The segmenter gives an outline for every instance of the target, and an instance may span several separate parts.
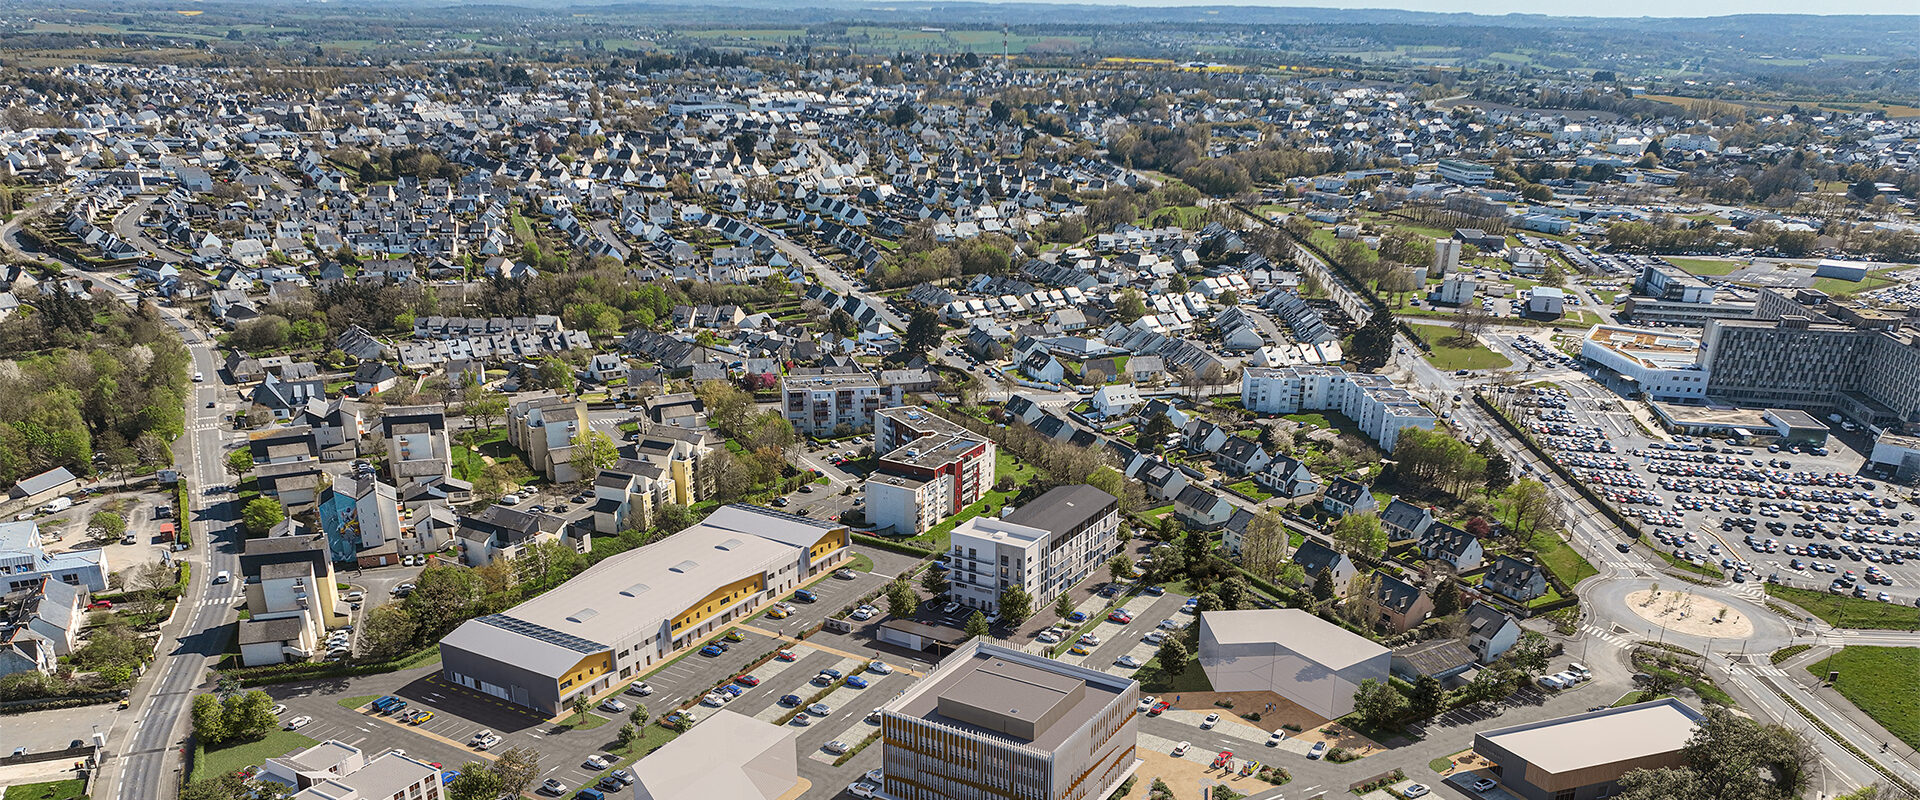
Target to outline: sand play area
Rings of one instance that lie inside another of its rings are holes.
[[[1752,635],[1754,628],[1750,619],[1725,603],[1687,591],[1649,589],[1630,593],[1626,598],[1628,607],[1637,615],[1672,632],[1707,638],[1744,638]]]

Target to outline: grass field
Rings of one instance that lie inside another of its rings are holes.
[[[1896,270],[1876,270],[1869,273],[1866,278],[1858,282],[1828,277],[1816,279],[1811,288],[1831,295],[1854,294],[1869,292],[1897,285],[1903,282],[1888,276]]]
[[[1583,557],[1556,534],[1542,531],[1534,536],[1531,545],[1543,563],[1553,574],[1570,587],[1587,577],[1598,574],[1596,569]]]
[[[1437,325],[1411,324],[1411,325],[1432,348],[1429,358],[1434,367],[1444,370],[1468,369],[1472,370],[1505,368],[1511,365],[1511,360],[1479,344],[1468,347],[1458,347],[1452,340],[1457,333],[1453,328]]]
[[[1740,262],[1669,257],[1666,260],[1689,274],[1711,276],[1722,276],[1727,275],[1743,267]]]
[[[6,789],[4,800],[86,800],[85,781],[78,779],[69,779],[30,784],[22,784],[10,786]]]
[[[1824,659],[1808,664],[1808,669],[1817,677],[1824,677],[1828,671],[1839,671],[1835,689],[1909,747],[1920,748],[1920,695],[1914,691],[1914,676],[1920,675],[1920,648],[1849,646]]]
[[[1773,585],[1765,587],[1769,594],[1798,606],[1834,626],[1844,628],[1907,630],[1920,630],[1920,609],[1818,591]]]
[[[265,759],[282,756],[290,752],[317,744],[316,740],[293,731],[275,730],[260,740],[238,743],[216,749],[207,749],[195,760],[191,780],[198,781],[225,773],[236,772],[262,763]]]

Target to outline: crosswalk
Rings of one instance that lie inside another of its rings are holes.
[[[1630,649],[1634,643],[1630,640],[1590,623],[1579,626],[1583,632],[1613,647],[1620,649]]]
[[[1757,582],[1751,581],[1747,582],[1734,584],[1731,589],[1732,593],[1741,598],[1757,602],[1764,601],[1766,594],[1764,585]]]

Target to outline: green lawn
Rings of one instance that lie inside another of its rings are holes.
[[[1323,414],[1315,412],[1303,412],[1283,415],[1285,419],[1298,423],[1304,426],[1311,426],[1315,428],[1329,428],[1334,426]]]
[[[1156,655],[1137,671],[1134,677],[1140,682],[1143,692],[1148,691],[1159,693],[1198,692],[1208,692],[1214,690],[1197,657],[1190,659],[1184,671],[1176,676],[1167,676],[1161,668]]]
[[[85,781],[78,779],[68,779],[41,783],[13,785],[7,788],[3,800],[86,800]]]
[[[583,731],[596,729],[606,724],[609,720],[604,717],[591,713],[581,714],[575,713],[568,716],[559,726],[566,729]]]
[[[1436,368],[1449,371],[1463,369],[1476,370],[1506,368],[1513,363],[1507,358],[1477,343],[1469,347],[1458,347],[1454,341],[1457,331],[1450,327],[1415,323],[1411,325],[1433,350],[1427,358]]]
[[[1828,671],[1839,671],[1835,689],[1909,747],[1920,748],[1920,695],[1914,691],[1915,676],[1920,674],[1920,648],[1900,647],[1848,646],[1824,659],[1809,664],[1808,669],[1817,677],[1824,677]]]
[[[1874,271],[1861,281],[1856,282],[1837,278],[1825,277],[1816,279],[1810,288],[1832,295],[1854,294],[1874,291],[1896,285],[1902,282],[1888,277],[1881,271]]]
[[[196,781],[204,780],[220,774],[237,772],[251,766],[257,766],[268,758],[277,757],[317,744],[316,740],[293,731],[276,730],[259,740],[231,744],[220,748],[201,751],[194,764],[191,780]]]
[[[1725,276],[1746,266],[1738,261],[1729,261],[1668,257],[1664,259],[1689,274],[1700,276]]]
[[[1920,610],[1910,606],[1898,605],[1811,590],[1772,585],[1767,585],[1768,593],[1802,608],[1835,627],[1846,628],[1908,630],[1920,630]]]
[[[1549,532],[1543,532],[1535,535],[1530,544],[1543,563],[1553,574],[1570,587],[1587,577],[1598,574],[1596,569],[1582,556],[1556,534]]]
[[[339,706],[350,710],[359,708],[379,698],[381,695],[363,695],[343,698],[337,701]]]
[[[1229,484],[1229,488],[1257,501],[1263,501],[1270,499],[1273,495],[1259,486],[1250,478],[1236,483]]]
[[[1023,486],[1032,481],[1036,474],[1035,468],[1009,453],[1005,448],[999,448],[996,453],[996,464],[995,469],[996,481],[1002,478],[1011,479],[1015,487]]]

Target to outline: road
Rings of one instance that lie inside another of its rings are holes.
[[[116,236],[142,250],[152,257],[171,263],[176,263],[188,260],[187,256],[168,245],[151,238],[138,223],[157,200],[151,197],[137,197],[121,208],[113,217],[112,227]]]

